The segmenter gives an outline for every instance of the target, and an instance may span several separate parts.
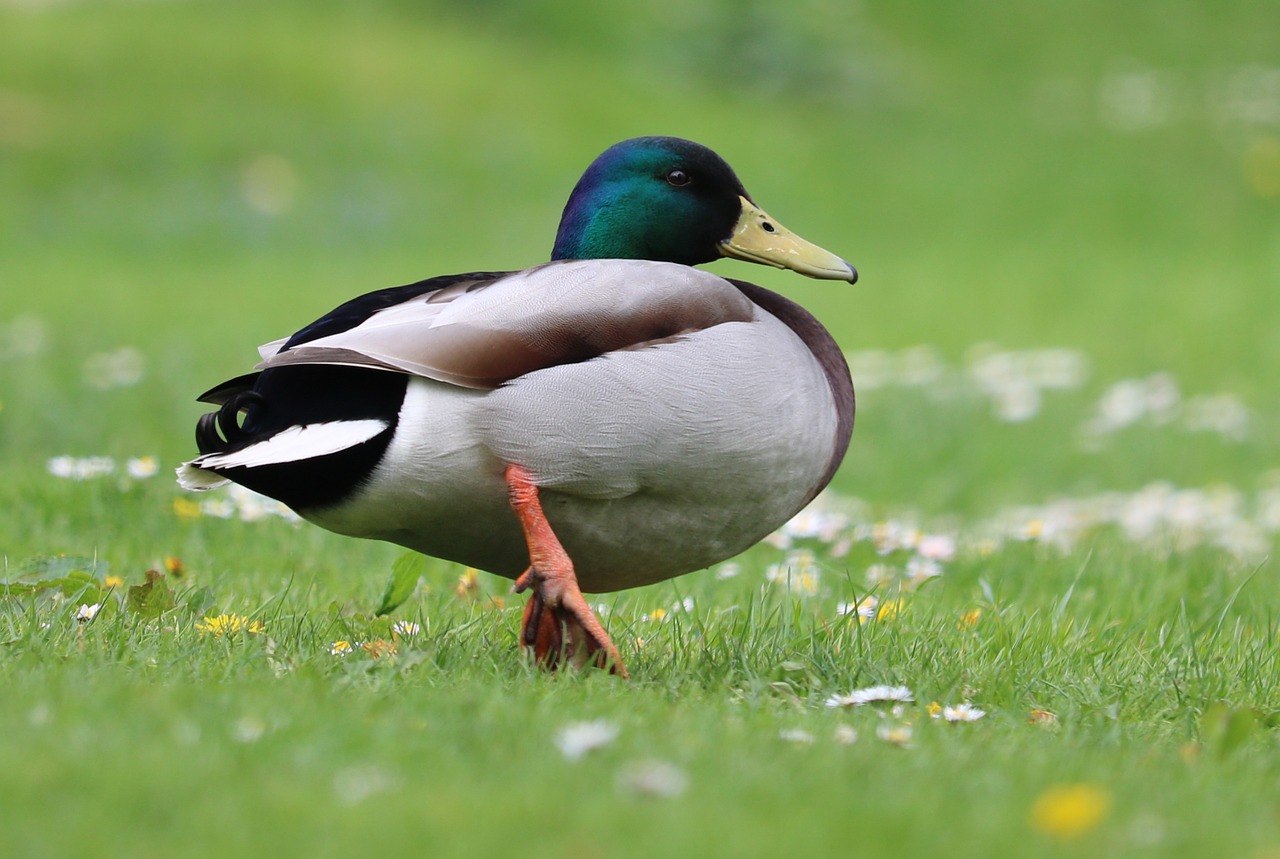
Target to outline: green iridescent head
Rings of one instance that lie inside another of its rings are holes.
[[[618,143],[598,157],[579,180],[566,204],[552,254],[552,260],[621,258],[644,259],[694,265],[728,256],[794,270],[812,277],[856,281],[857,273],[849,263],[787,231],[755,205],[730,166],[712,150],[690,141],[671,137],[641,137]]]

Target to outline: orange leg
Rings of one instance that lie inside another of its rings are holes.
[[[531,566],[515,581],[514,591],[534,590],[524,612],[521,645],[532,650],[538,663],[553,669],[564,656],[576,667],[593,664],[626,678],[627,674],[617,649],[588,605],[579,588],[571,561],[544,515],[534,479],[527,469],[514,464],[506,466],[505,475],[511,505],[521,524],[528,546]]]

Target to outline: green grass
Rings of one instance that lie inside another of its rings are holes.
[[[0,844],[6,855],[694,855],[1267,856],[1280,848],[1276,800],[1280,589],[1272,561],[1280,382],[1280,116],[1274,103],[1279,15],[1269,1],[1132,3],[793,4],[660,3],[615,14],[611,3],[388,3],[0,3],[0,550],[8,578],[31,580],[40,561],[87,584],[0,597]],[[806,541],[820,574],[810,594],[767,580],[771,566],[802,563],[770,544],[748,551],[731,579],[713,570],[601,600],[634,679],[533,672],[515,651],[520,606],[505,581],[482,575],[473,598],[454,594],[460,568],[430,560],[417,592],[389,618],[372,617],[401,550],[283,521],[193,516],[167,470],[190,454],[199,391],[250,366],[256,345],[291,331],[355,293],[449,271],[521,267],[546,258],[563,198],[587,162],[612,141],[644,133],[678,133],[710,144],[729,159],[759,202],[791,228],[852,259],[864,278],[850,289],[726,261],[712,268],[784,291],[814,309],[852,354],[929,344],[943,368],[928,384],[861,382],[857,431],[832,504],[862,504],[836,541]],[[967,374],[977,343],[1019,350],[1065,347],[1089,360],[1080,385],[1046,392],[1034,418],[1002,423]],[[1165,424],[1145,418],[1088,446],[1081,431],[1112,384],[1164,371],[1177,378],[1185,410]],[[921,587],[868,583],[869,567],[906,564],[910,551],[878,555],[866,528],[888,520],[958,537],[958,555]],[[1116,524],[1115,505],[1155,482],[1239,494],[1179,496],[1181,522],[1143,540]],[[59,480],[46,465],[56,455],[156,456],[158,477]],[[1035,803],[1056,786],[1075,784],[1105,805],[1074,834],[1036,822]],[[1194,396],[1234,396],[1250,413],[1239,440],[1185,425]],[[874,684],[908,685],[917,702],[902,711],[826,708],[827,697]],[[139,383],[99,390],[86,382],[86,363],[126,347],[144,361]],[[617,727],[616,740],[573,762],[553,742],[565,725],[594,719]],[[688,782],[676,797],[636,794],[632,772],[650,759],[672,765]],[[390,654],[330,653],[335,642],[388,642],[399,619],[421,625]],[[1051,545],[1064,520],[1054,498],[1112,512]],[[146,570],[163,570],[172,608],[139,611]],[[218,637],[197,626],[223,612],[251,618],[263,631]],[[929,718],[930,702],[981,706],[985,719],[954,726]],[[870,595],[899,609],[862,623],[837,605]],[[908,725],[909,748],[881,740],[878,727]],[[73,619],[85,599],[105,605],[91,624]],[[1212,545],[1245,528],[1256,544]]]

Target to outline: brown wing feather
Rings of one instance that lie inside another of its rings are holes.
[[[293,347],[262,362],[260,369],[298,363],[343,364],[372,367],[418,375],[466,387],[491,389],[509,380],[540,369],[581,361],[731,321],[749,321],[753,315],[753,303],[728,281],[705,272],[674,264],[627,260],[604,260],[550,263],[471,289],[437,293],[380,311],[356,328]]]

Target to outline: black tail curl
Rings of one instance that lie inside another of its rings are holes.
[[[244,426],[260,417],[265,405],[265,398],[254,390],[244,390],[234,394],[215,412],[207,413],[199,418],[196,429],[196,442],[201,454],[222,453],[241,447],[254,437]],[[243,412],[244,418],[243,423],[240,416]]]

